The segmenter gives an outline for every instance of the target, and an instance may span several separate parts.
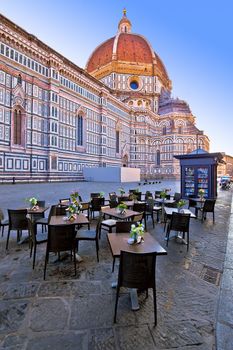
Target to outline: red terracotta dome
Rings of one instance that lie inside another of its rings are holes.
[[[109,39],[100,45],[92,54],[87,64],[86,70],[90,73],[99,68],[109,63],[114,59],[115,60],[123,61],[131,63],[152,63],[155,56],[148,43],[144,38],[139,35],[126,33],[121,33],[113,38]],[[116,49],[114,53],[113,48],[116,44]]]
[[[87,72],[90,73],[112,61],[112,55],[114,40],[114,38],[110,38],[99,46],[96,49],[92,54],[91,57],[90,57],[86,67]]]
[[[86,66],[86,71],[100,80],[107,73],[114,72],[125,73],[129,67],[129,73],[132,74],[135,68],[135,74],[143,74],[145,71],[147,75],[157,75],[162,79],[165,85],[169,86],[170,82],[165,68],[160,58],[153,50],[146,38],[138,34],[131,33],[131,24],[124,12],[124,15],[120,21],[118,27],[118,32],[116,36],[107,40],[98,46],[90,56]]]

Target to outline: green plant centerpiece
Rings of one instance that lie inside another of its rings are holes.
[[[139,222],[136,225],[134,224],[131,225],[130,238],[134,241],[131,243],[139,243],[143,241],[144,239],[144,235],[145,229],[143,224]]]
[[[101,197],[99,198],[104,198],[105,192],[101,191],[99,195]]]
[[[201,188],[198,190],[198,193],[201,199],[203,200],[204,194],[205,194],[205,190]]]
[[[186,201],[182,199],[180,200],[179,200],[177,204],[178,211],[179,213],[181,209],[186,203]]]
[[[126,204],[122,202],[123,203],[118,204],[117,209],[120,214],[124,214],[126,212],[127,206]]]
[[[29,198],[27,200],[30,204],[31,205],[31,209],[34,210],[38,209],[37,202],[38,202],[37,198],[33,197]]]
[[[167,193],[168,191],[165,189],[160,192],[160,196],[163,200],[166,199]]]
[[[79,213],[82,208],[82,206],[80,202],[79,201],[79,195],[78,191],[73,191],[70,195],[71,200],[71,204],[68,206],[66,210],[68,215],[68,220],[72,221],[73,220],[74,220]]]

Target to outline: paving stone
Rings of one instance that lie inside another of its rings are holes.
[[[115,330],[118,346],[120,350],[154,350],[158,349],[155,345],[153,338],[149,329],[147,326],[143,326],[139,327],[135,326],[136,327],[116,327]]]
[[[33,282],[23,282],[19,283],[14,283],[6,284],[6,283],[1,286],[0,295],[3,299],[11,299],[26,298],[30,298],[35,296],[39,285],[39,283]]]
[[[73,281],[72,285],[71,286],[71,295],[75,297],[78,296],[84,296],[94,294],[99,294],[102,292],[101,283],[100,281]]]
[[[26,349],[27,350],[72,350],[76,349],[81,350],[86,350],[87,348],[87,336],[86,332],[70,332],[68,333],[66,332],[62,334],[43,334],[39,337],[35,337],[29,341],[28,345]]]
[[[26,349],[27,339],[28,338],[24,335],[17,335],[13,334],[15,335],[10,335],[6,336],[4,340],[0,346],[1,346],[0,348],[6,350],[22,350]]]
[[[49,331],[64,330],[67,326],[68,319],[70,311],[69,304],[64,299],[58,298],[39,298],[32,306],[29,324],[30,330],[38,332],[45,331]]]
[[[70,281],[48,281],[46,282],[42,282],[39,288],[38,292],[38,296],[40,297],[44,297],[44,296],[48,297],[53,296],[51,297],[60,296],[65,296],[69,297],[71,294],[72,282]]]
[[[70,329],[80,329],[100,327],[104,327],[112,325],[113,319],[113,303],[111,295],[91,295],[87,297],[79,297],[75,299],[71,305]]]
[[[186,347],[188,348],[189,346],[196,345],[198,346],[204,343],[204,340],[200,332],[197,328],[194,322],[191,322],[187,320],[179,322],[179,321],[168,323],[160,323],[155,327],[150,327],[151,332],[153,336],[156,346],[160,349]]]
[[[25,318],[29,302],[26,300],[22,301],[18,301],[6,300],[5,301],[1,301],[0,306],[0,334],[5,333],[10,333],[14,331],[17,331],[22,324]]]
[[[115,341],[114,337],[114,333],[112,328],[103,328],[99,329],[94,329],[90,330],[89,335],[89,341],[88,350],[112,350],[116,349]]]

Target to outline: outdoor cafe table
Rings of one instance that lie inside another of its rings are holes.
[[[175,200],[173,199],[156,198],[155,201],[156,203],[160,203],[162,207],[161,210],[162,208],[161,215],[161,222],[164,222],[164,208],[166,204],[174,204],[175,202]],[[156,210],[156,207],[155,208]]]
[[[166,207],[165,205],[164,210],[167,216],[171,216],[173,212],[179,213],[178,212],[178,208],[174,208]],[[196,216],[193,212],[188,209],[181,209],[181,211],[179,212],[186,214],[190,214],[191,219],[192,218],[196,218]]]
[[[48,210],[49,207],[37,207],[36,209],[28,208],[27,209],[27,213],[30,215],[42,214],[47,210]]]
[[[89,222],[89,221],[85,215],[81,213],[77,215],[76,216],[74,220],[67,220],[67,218],[66,217],[62,216],[51,216],[51,218],[49,224],[50,225],[64,226],[67,225],[79,225],[88,224]],[[65,218],[65,220],[63,219]]]
[[[175,202],[175,200],[174,199],[170,199],[156,198],[155,201],[156,202],[166,205],[167,204],[174,204]]]
[[[191,198],[189,199],[195,202],[199,205],[200,205],[200,209],[201,208],[203,207],[205,202],[205,198],[197,197],[193,197],[195,198]]]
[[[139,214],[140,213],[129,209],[125,209],[125,213],[123,214],[119,213],[117,209],[118,208],[103,208],[102,211],[102,213],[108,215],[117,219],[123,220],[127,220],[133,217],[134,216]]]
[[[123,201],[123,203],[127,205],[128,207],[132,207],[135,205],[133,204],[141,203],[145,203],[145,201],[138,201],[131,200],[127,201]]]
[[[144,234],[144,241],[138,244],[128,244],[129,233],[111,233],[107,234],[107,236],[111,251],[113,258],[120,258],[120,251],[124,251],[136,253],[156,253],[156,255],[167,255],[166,251],[157,241],[150,233],[146,232]],[[137,289],[131,289],[130,292],[132,310],[138,310],[139,306],[137,296]],[[112,283],[112,287],[116,287],[116,283]]]

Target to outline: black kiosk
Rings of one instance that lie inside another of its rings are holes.
[[[223,157],[223,153],[209,153],[201,149],[199,149],[190,153],[182,155],[175,155],[174,157],[180,160],[181,172],[181,190],[183,198],[187,198],[192,195],[197,197],[199,189],[203,189],[205,198],[217,198],[217,167],[218,163],[222,162]]]

